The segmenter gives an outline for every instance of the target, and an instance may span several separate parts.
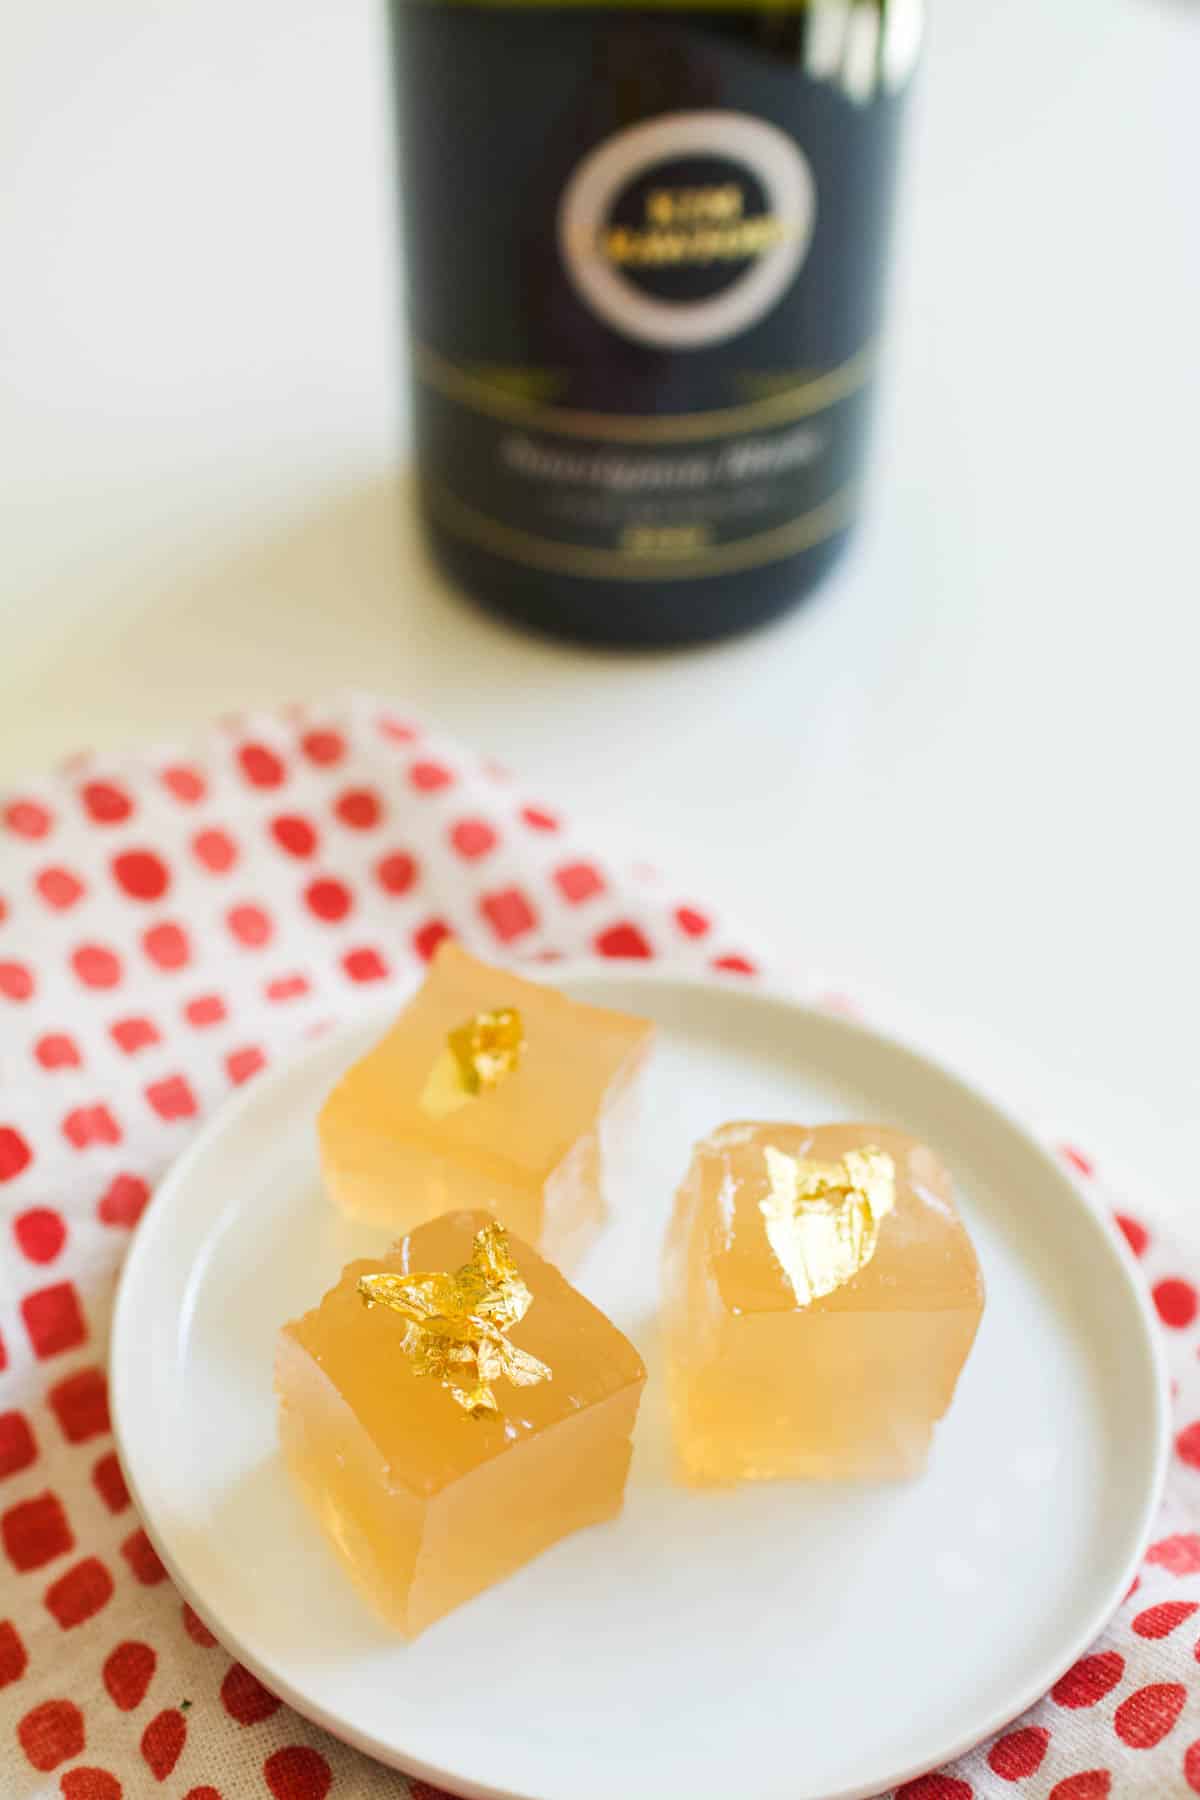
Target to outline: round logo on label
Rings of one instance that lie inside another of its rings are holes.
[[[751,328],[778,301],[804,263],[816,218],[816,189],[809,163],[797,144],[781,129],[744,113],[713,109],[664,115],[621,132],[593,150],[576,168],[563,194],[558,217],[559,245],[566,269],[579,295],[607,324],[634,341],[662,348],[685,349],[712,346]]]

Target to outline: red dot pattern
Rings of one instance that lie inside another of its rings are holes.
[[[27,1141],[15,1127],[0,1123],[0,1182],[12,1181],[22,1174],[32,1161],[32,1152]]]
[[[139,1529],[122,1543],[121,1551],[135,1580],[144,1586],[154,1586],[166,1578],[166,1571],[145,1532]]]
[[[168,1708],[156,1715],[146,1727],[142,1735],[140,1746],[142,1757],[157,1781],[164,1781],[174,1769],[183,1750],[187,1735],[187,1722],[183,1713],[176,1708]]]
[[[335,766],[346,757],[346,743],[340,733],[327,729],[314,729],[305,733],[301,740],[301,749],[310,762],[319,767]]]
[[[58,1698],[47,1700],[27,1712],[20,1720],[17,1727],[17,1737],[28,1763],[37,1771],[48,1772],[63,1762],[81,1754],[85,1746],[84,1717],[78,1706],[69,1700]]]
[[[561,866],[554,874],[554,882],[564,899],[572,905],[578,905],[604,892],[606,888],[606,882],[600,870],[592,863],[585,861],[575,861]]]
[[[61,1282],[28,1293],[20,1302],[20,1310],[32,1349],[38,1359],[47,1359],[60,1353],[77,1347],[87,1340],[87,1328],[77,1292],[72,1282]]]
[[[30,800],[14,800],[6,805],[3,815],[5,826],[14,835],[31,840],[38,840],[47,836],[53,827],[54,819],[49,809],[38,802]]]
[[[1050,1732],[1043,1727],[1028,1727],[1005,1734],[993,1744],[987,1755],[988,1767],[1005,1781],[1019,1781],[1036,1772],[1044,1759],[1050,1739]]]
[[[1181,1682],[1148,1684],[1121,1701],[1114,1716],[1114,1729],[1123,1742],[1131,1748],[1142,1750],[1155,1746],[1172,1730],[1187,1699],[1187,1689]]]
[[[354,830],[365,831],[377,827],[384,815],[384,807],[378,793],[370,788],[354,788],[347,790],[338,797],[334,806],[335,815],[343,825]]]
[[[48,1071],[83,1066],[83,1057],[75,1040],[66,1033],[53,1032],[44,1034],[34,1043],[34,1057],[42,1068]]]
[[[203,1647],[212,1647],[217,1643],[217,1639],[189,1605],[185,1602],[182,1608],[183,1625],[189,1637],[196,1643]]]
[[[13,1221],[13,1235],[23,1256],[33,1263],[43,1265],[54,1261],[62,1251],[67,1239],[67,1229],[61,1214],[57,1210],[45,1207],[34,1207],[20,1214]]]
[[[86,943],[81,945],[71,955],[71,965],[78,979],[85,987],[97,989],[110,989],[116,987],[122,979],[122,963],[118,954],[106,945]]]
[[[195,1116],[198,1110],[195,1094],[187,1078],[181,1074],[174,1074],[148,1085],[145,1091],[146,1098],[154,1112],[165,1122],[189,1119]]]
[[[413,789],[422,794],[434,793],[451,785],[453,781],[453,776],[448,768],[437,762],[421,759],[413,764],[409,772],[409,780]]]
[[[1183,1774],[1188,1785],[1193,1792],[1200,1793],[1200,1739],[1188,1747],[1183,1759]]]
[[[412,944],[417,955],[423,962],[430,960],[441,943],[453,935],[450,927],[443,919],[430,919],[413,933]]]
[[[28,1666],[29,1659],[23,1640],[11,1620],[0,1621],[0,1691],[20,1680]]]
[[[226,1712],[241,1725],[248,1726],[259,1723],[278,1711],[281,1703],[253,1674],[236,1661],[230,1667],[221,1685],[220,1696]]]
[[[353,906],[353,897],[348,887],[342,881],[332,878],[322,878],[312,882],[305,890],[304,896],[306,904],[314,917],[325,922],[337,923],[347,916]]]
[[[632,922],[625,921],[611,925],[597,935],[594,941],[594,948],[600,955],[616,959],[649,959],[653,953],[649,940],[640,928]]]
[[[197,1029],[202,1029],[223,1022],[229,1014],[222,996],[215,994],[205,994],[197,996],[186,1003],[183,1010],[184,1016],[188,1023]]]
[[[97,1216],[102,1224],[132,1228],[137,1222],[149,1199],[149,1186],[139,1177],[125,1172],[114,1177],[97,1202]]]
[[[1134,1255],[1140,1257],[1145,1254],[1149,1241],[1149,1234],[1146,1228],[1140,1221],[1125,1213],[1118,1212],[1113,1216]]]
[[[1157,1541],[1150,1546],[1145,1559],[1148,1564],[1165,1569],[1176,1575],[1185,1575],[1200,1572],[1200,1533],[1179,1533]]]
[[[37,1456],[37,1446],[31,1425],[23,1412],[13,1409],[0,1414],[0,1480],[20,1472],[34,1463]]]
[[[124,823],[132,816],[134,809],[133,803],[128,793],[122,786],[106,781],[94,781],[84,785],[80,792],[80,799],[87,814],[94,823],[111,826]]]
[[[145,931],[141,941],[146,956],[150,962],[163,971],[178,969],[187,965],[191,956],[190,941],[186,932],[180,925],[172,921],[164,921]]]
[[[129,1505],[129,1495],[116,1453],[109,1452],[97,1460],[92,1471],[92,1483],[99,1497],[110,1513],[118,1514]]]
[[[478,818],[466,818],[457,822],[450,830],[450,844],[459,856],[469,861],[474,861],[488,854],[499,842],[498,834],[486,820]]]
[[[48,1389],[47,1399],[67,1442],[80,1443],[110,1430],[107,1382],[104,1372],[98,1368],[85,1368],[59,1381]]]
[[[1061,1707],[1075,1709],[1089,1707],[1095,1704],[1111,1691],[1121,1679],[1124,1672],[1124,1658],[1115,1650],[1082,1657],[1051,1689],[1051,1698]]]
[[[237,845],[226,830],[214,827],[196,833],[192,840],[192,852],[197,862],[210,873],[220,875],[227,873],[238,861]]]
[[[274,1800],[326,1800],[333,1780],[329,1765],[321,1754],[308,1746],[292,1745],[279,1750],[270,1755],[263,1764],[263,1772],[267,1787]]]
[[[125,1055],[134,1055],[161,1042],[161,1034],[152,1020],[141,1016],[132,1016],[114,1021],[110,1027],[110,1035],[117,1046]]]
[[[383,737],[396,744],[407,744],[415,742],[420,734],[412,724],[385,713],[380,715],[377,721],[379,731]]]
[[[236,941],[246,947],[257,949],[270,942],[274,929],[270,915],[262,906],[247,903],[232,907],[226,915],[229,931]]]
[[[124,1640],[111,1652],[104,1663],[102,1672],[104,1684],[113,1703],[122,1711],[135,1710],[145,1697],[157,1666],[157,1654],[150,1645],[142,1641]]]
[[[124,1791],[121,1784],[114,1775],[104,1769],[88,1766],[79,1766],[64,1773],[61,1779],[61,1792],[64,1800],[123,1800]]]
[[[907,1783],[896,1789],[895,1800],[972,1800],[973,1791],[969,1783],[938,1772],[934,1772]]]
[[[267,1000],[274,1003],[287,1002],[307,995],[311,990],[311,984],[306,976],[298,973],[273,978],[266,985],[264,991]]]
[[[172,765],[162,772],[163,784],[176,800],[185,805],[196,805],[206,797],[207,783],[203,775],[194,768],[184,765]]]
[[[296,815],[279,815],[271,821],[270,830],[277,845],[290,856],[301,859],[309,858],[319,846],[319,836],[313,824],[303,817]]]
[[[269,746],[256,742],[250,742],[241,746],[236,756],[242,773],[246,781],[256,788],[273,789],[282,785],[287,775],[282,759]]]
[[[46,1492],[16,1503],[0,1514],[0,1542],[13,1569],[22,1573],[39,1568],[74,1547],[74,1540],[63,1505],[55,1493]]]
[[[1112,1790],[1112,1777],[1109,1771],[1099,1768],[1082,1771],[1058,1781],[1050,1791],[1048,1800],[1105,1800]]]
[[[36,875],[34,883],[36,891],[47,906],[57,911],[66,911],[82,899],[86,891],[83,881],[72,871],[61,866],[53,865],[45,868]]]
[[[1158,1315],[1166,1326],[1179,1330],[1186,1329],[1196,1319],[1198,1307],[1197,1291],[1191,1282],[1177,1276],[1162,1279],[1153,1286],[1152,1295]]]
[[[359,947],[346,953],[342,960],[342,966],[350,980],[357,983],[366,983],[385,979],[389,972],[387,962],[379,951],[371,947]]]
[[[44,1597],[46,1607],[62,1629],[69,1630],[81,1625],[106,1606],[114,1591],[113,1578],[99,1557],[91,1556],[74,1565],[52,1583]]]
[[[411,891],[418,879],[418,866],[415,858],[406,852],[394,852],[382,858],[376,866],[376,876],[380,886],[387,893],[394,896],[402,896]]]
[[[30,1000],[35,990],[35,981],[32,971],[24,964],[8,961],[0,961],[0,994],[15,1002],[21,1003]]]
[[[238,1085],[248,1080],[265,1066],[266,1060],[264,1052],[256,1046],[246,1046],[229,1053],[225,1060],[226,1071],[231,1082]]]
[[[132,899],[144,902],[159,900],[166,892],[170,884],[170,875],[166,864],[156,852],[144,849],[126,850],[114,857],[111,866],[114,879],[121,890]]]
[[[111,1111],[106,1105],[97,1103],[72,1108],[63,1116],[61,1128],[63,1137],[78,1151],[97,1145],[112,1145],[120,1142],[122,1137],[121,1127]]]

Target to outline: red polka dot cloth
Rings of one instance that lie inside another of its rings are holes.
[[[0,1787],[3,1800],[374,1800],[381,1795],[436,1800],[435,1791],[377,1766],[301,1720],[226,1653],[173,1589],[132,1508],[112,1444],[105,1371],[109,1311],[121,1256],[159,1174],[233,1088],[359,1004],[361,988],[399,983],[452,932],[480,951],[546,962],[565,955],[670,960],[682,968],[753,979],[759,960],[699,903],[669,891],[651,870],[599,854],[498,770],[367,697],[226,724],[198,749],[122,761],[86,759],[0,798]],[[1031,1713],[957,1765],[904,1786],[898,1800],[965,1800],[1014,1794],[1049,1800],[1200,1793],[1200,1385],[1196,1291],[1164,1241],[1124,1214],[1125,1237],[1146,1268],[1173,1361],[1179,1417],[1171,1490],[1138,1583],[1107,1633]],[[1066,1153],[1080,1181],[1096,1185],[1084,1157]]]

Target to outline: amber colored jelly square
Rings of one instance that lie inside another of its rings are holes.
[[[552,1379],[525,1388],[496,1383],[497,1417],[470,1416],[435,1378],[419,1375],[401,1348],[405,1321],[381,1305],[367,1309],[356,1288],[360,1274],[385,1270],[398,1274],[451,1271],[465,1265],[488,1214],[459,1211],[419,1226],[377,1260],[351,1262],[317,1307],[282,1327],[276,1373],[282,1443],[287,1463],[342,1563],[376,1609],[410,1637],[575,1530],[610,1519],[620,1512],[631,1453],[631,1436],[645,1379],[643,1360],[629,1340],[552,1266],[514,1235],[509,1240],[519,1273],[533,1294],[528,1311],[510,1333],[511,1341],[549,1365]]]
[[[422,985],[386,1035],[339,1080],[322,1108],[317,1129],[327,1191],[346,1212],[401,1232],[457,1207],[486,1206],[522,1237],[566,1267],[576,1262],[603,1223],[602,1130],[617,1128],[634,1078],[651,1045],[654,1029],[647,1019],[575,1002],[556,990],[483,963],[449,941],[441,946]],[[431,1071],[446,1051],[449,1034],[477,1014],[508,1008],[519,1010],[526,1043],[517,1068],[449,1114],[435,1117],[423,1102]]]
[[[976,1254],[956,1209],[949,1174],[932,1151],[896,1129],[860,1124],[814,1127],[742,1122],[723,1127],[697,1146],[676,1202],[664,1260],[663,1314],[673,1431],[684,1478],[700,1483],[799,1477],[822,1479],[890,1479],[915,1474],[925,1464],[935,1424],[947,1411],[981,1317],[985,1295]],[[802,1306],[768,1239],[760,1204],[769,1188],[764,1148],[828,1163],[869,1144],[891,1155],[895,1169],[895,1208],[883,1217],[874,1256],[850,1281]]]

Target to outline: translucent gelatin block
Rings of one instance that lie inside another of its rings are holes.
[[[683,1474],[695,1483],[777,1478],[882,1479],[912,1475],[925,1463],[934,1424],[946,1412],[981,1318],[985,1293],[975,1252],[955,1208],[949,1175],[932,1151],[895,1129],[857,1124],[809,1128],[788,1124],[742,1123],[726,1125],[698,1145],[676,1201],[664,1264],[664,1315],[673,1426]]]
[[[549,1375],[522,1386],[493,1370],[494,1412],[472,1413],[453,1387],[481,1375],[479,1362],[453,1363],[447,1379],[406,1345],[407,1321],[387,1304],[365,1305],[359,1277],[457,1271],[479,1259],[479,1234],[496,1230],[486,1213],[455,1212],[419,1227],[377,1260],[352,1262],[316,1308],[282,1328],[276,1370],[281,1440],[290,1469],[355,1582],[389,1621],[410,1637],[576,1529],[611,1519],[621,1510],[645,1368],[633,1344],[550,1265],[515,1237],[507,1240],[526,1307],[518,1322],[502,1330],[525,1366],[542,1364]]]
[[[650,1046],[654,1030],[648,1020],[573,1002],[555,990],[482,963],[449,941],[439,949],[422,987],[385,1037],[341,1079],[325,1104],[318,1123],[323,1169],[329,1192],[348,1213],[403,1231],[455,1207],[484,1205],[555,1261],[572,1267],[604,1220],[600,1127],[617,1128],[618,1108]]]

